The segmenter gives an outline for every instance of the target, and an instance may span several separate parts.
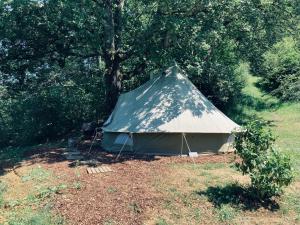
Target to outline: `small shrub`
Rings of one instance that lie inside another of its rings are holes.
[[[236,164],[237,169],[244,174],[249,174],[251,181],[252,195],[260,199],[267,199],[281,194],[284,186],[288,186],[293,180],[293,174],[291,166],[290,158],[274,149],[273,145],[275,140],[270,130],[265,127],[266,123],[258,120],[255,120],[248,123],[243,132],[235,133],[235,139],[234,146],[236,150],[236,153],[242,160]]]

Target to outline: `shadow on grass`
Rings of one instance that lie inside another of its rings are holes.
[[[260,90],[258,91],[263,95],[261,96],[254,96],[250,94],[246,93],[242,93],[239,97],[237,104],[231,107],[228,112],[229,116],[236,122],[243,124],[247,122],[255,117],[257,119],[261,118],[256,114],[263,111],[269,110],[267,111],[274,111],[278,109],[283,104],[280,100],[273,96],[269,95],[266,91],[262,89],[260,85],[260,81],[256,81],[253,85]]]
[[[282,103],[278,101],[265,100],[248,95],[245,94],[241,96],[239,103],[231,108],[228,112],[229,117],[233,119],[236,123],[242,124],[246,123],[250,120],[255,119],[261,119],[261,117],[256,114],[263,111],[267,110],[271,110],[275,111],[276,110],[280,107]],[[274,121],[270,121],[271,124]],[[252,112],[253,111],[257,113]]]
[[[234,207],[241,209],[245,211],[251,211],[256,210],[260,208],[263,208],[271,211],[275,211],[279,209],[278,203],[274,200],[266,200],[262,201],[257,199],[250,194],[254,192],[248,187],[243,187],[236,183],[232,183],[234,184],[229,184],[225,186],[208,187],[206,191],[201,191],[195,192],[200,195],[207,197],[209,202],[213,203],[214,207],[219,208],[223,205],[229,204]]]

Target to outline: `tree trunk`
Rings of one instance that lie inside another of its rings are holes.
[[[122,20],[122,13],[125,0],[116,0],[109,3],[108,8],[108,26],[106,30],[107,47],[105,51],[105,57],[104,57],[106,65],[106,72],[104,76],[106,92],[106,99],[105,101],[108,115],[112,111],[116,103],[122,87],[122,77],[120,64],[121,64],[120,50],[121,46]],[[117,4],[117,7],[113,6]]]
[[[107,109],[107,113],[111,113],[118,99],[118,97],[120,93],[122,85],[121,86],[122,78],[120,70],[120,61],[118,60],[114,60],[110,66],[110,68],[104,76],[105,82],[106,93],[105,94],[106,98],[105,101]]]

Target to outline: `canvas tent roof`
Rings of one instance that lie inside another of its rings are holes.
[[[239,126],[220,111],[198,90],[181,70],[175,64],[160,75],[150,80],[136,89],[121,95],[119,98],[115,108],[110,117],[105,123],[103,128],[104,132],[117,132],[140,133],[230,133],[235,129],[239,129]]]

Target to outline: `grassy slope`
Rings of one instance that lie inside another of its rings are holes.
[[[259,82],[259,78],[251,76],[248,76],[247,85],[245,89],[244,88],[244,93],[249,96],[262,101],[265,105],[270,107],[264,107],[257,109],[253,109],[253,107],[247,105],[243,107],[245,114],[250,115],[256,115],[266,120],[271,121],[271,127],[273,132],[277,137],[276,143],[279,148],[283,151],[290,155],[293,161],[296,171],[296,172],[300,171],[300,103],[281,103],[273,97],[269,95],[265,95],[254,85]],[[298,174],[296,179],[300,179],[300,175]]]
[[[300,173],[296,173],[296,182],[286,189],[284,196],[278,200],[279,204],[278,208],[271,210],[260,207],[256,208],[247,203],[239,202],[234,192],[239,188],[234,185],[235,181],[243,185],[249,183],[249,178],[237,172],[227,164],[222,164],[212,165],[208,164],[200,165],[193,165],[188,164],[171,164],[172,174],[156,183],[158,187],[156,191],[162,191],[166,197],[166,199],[156,217],[156,224],[164,225],[171,224],[282,224],[300,224]],[[276,145],[279,149],[287,154],[291,157],[296,172],[300,170],[300,103],[281,103],[275,98],[269,95],[264,95],[256,86],[260,79],[248,74],[245,89],[243,90],[245,98],[238,107],[238,111],[230,116],[241,123],[254,116],[262,118],[271,122],[271,128],[273,132],[277,137]]]

